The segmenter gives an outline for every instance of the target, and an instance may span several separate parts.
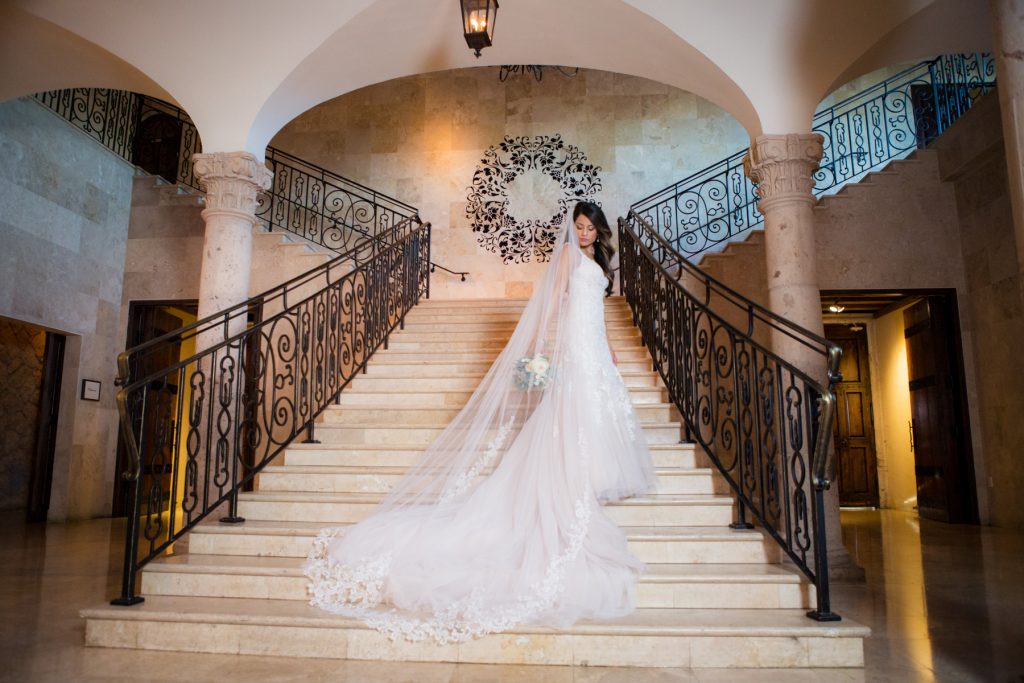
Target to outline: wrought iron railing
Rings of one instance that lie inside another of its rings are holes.
[[[122,436],[129,453],[128,521],[121,595],[112,603],[126,606],[142,601],[135,588],[139,569],[167,550],[198,523],[216,513],[229,523],[239,523],[238,494],[289,444],[301,436],[313,441],[315,419],[333,402],[379,347],[386,346],[391,332],[404,324],[405,315],[429,290],[430,226],[411,216],[328,263],[230,309],[121,353],[118,359],[121,388],[117,396]],[[194,343],[201,349],[182,360],[166,362]]]
[[[829,457],[835,399],[830,385],[838,378],[839,350],[835,345],[745,298],[691,264],[639,214],[633,211],[619,222],[621,285],[645,344],[673,402],[682,415],[689,438],[699,443],[738,497],[737,528],[748,528],[747,511],[816,587],[816,606],[807,616],[822,621],[838,620],[830,607],[823,495],[830,484],[832,466]],[[822,354],[823,384],[772,351],[770,337],[777,337]]]
[[[816,195],[829,194],[896,159],[904,158],[916,149],[927,146],[970,108],[977,98],[995,87],[995,63],[990,54],[948,55],[920,63],[816,113],[811,128],[824,137],[824,156],[814,176]],[[744,173],[742,162],[745,149],[633,204],[632,209],[657,229],[681,253],[691,258],[715,247],[763,223],[763,216],[757,211],[754,187]]]
[[[273,147],[267,147],[266,160],[274,174],[271,188],[260,197],[256,215],[267,231],[287,231],[339,253],[372,236],[386,231],[403,220],[416,216],[416,209],[408,204]],[[201,186],[194,174],[192,157],[203,150],[197,127],[184,111],[172,104],[151,97],[124,91],[97,89],[67,89],[36,94],[37,100],[130,162],[138,163],[140,154],[138,132],[160,118],[170,121],[176,145],[170,164],[159,164],[166,180],[197,189]],[[468,273],[432,264],[465,280]]]

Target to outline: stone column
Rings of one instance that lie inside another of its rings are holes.
[[[205,223],[204,247],[201,267],[198,313],[200,318],[212,315],[248,299],[254,225],[258,194],[269,187],[271,174],[262,161],[249,152],[216,153],[193,155],[195,173],[206,192],[206,207],[202,213]],[[211,498],[231,488],[240,475],[240,455],[234,451],[240,440],[240,409],[235,400],[244,371],[238,347],[233,350],[223,349],[201,361],[187,382],[184,397],[190,409],[201,409],[197,461],[198,477],[190,480],[194,489],[189,488],[179,466],[178,474],[183,497],[193,494],[202,503],[205,491],[210,491]],[[225,328],[219,325],[196,337],[196,352],[213,347],[224,340]],[[225,522],[241,522],[229,503],[225,502],[209,513]],[[245,330],[247,315],[242,312],[229,322],[227,333],[232,336]],[[198,395],[191,385],[200,378],[202,390]],[[220,404],[222,395],[229,397],[226,404]]]
[[[823,152],[821,135],[808,134],[764,135],[755,139],[744,161],[745,172],[757,186],[758,208],[764,216],[765,248],[770,310],[821,337],[824,330],[817,273],[813,210],[814,203],[812,174],[817,169]],[[864,574],[851,560],[843,545],[839,516],[838,486],[833,486],[825,494],[825,519],[829,550],[830,575],[834,578],[860,578]],[[826,363],[824,357],[782,333],[772,333],[773,351],[822,384],[827,385]]]
[[[202,213],[206,225],[201,269],[198,313],[200,318],[210,315],[243,301],[249,297],[249,284],[252,250],[252,233],[256,220],[255,213],[258,193],[268,188],[272,174],[256,156],[248,152],[194,154],[194,170],[206,192],[206,207]],[[197,340],[200,349],[222,336],[222,332]],[[245,328],[245,315],[233,321],[231,332],[237,332]]]
[[[1016,240],[1019,286],[1024,300],[1024,0],[991,0],[991,5],[996,58],[997,88],[1000,103],[1008,177]]]

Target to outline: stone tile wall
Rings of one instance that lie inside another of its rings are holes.
[[[979,493],[987,494],[990,522],[998,526],[1024,527],[1024,508],[1020,504],[1020,492],[1024,487],[1024,419],[1024,386],[1024,357],[1021,353],[1024,325],[1017,251],[1009,192],[999,104],[995,92],[983,98],[967,115],[935,142],[942,178],[955,189],[956,212],[960,226],[958,245],[963,255],[966,297],[970,307],[979,414],[972,428],[981,434],[984,451],[984,468],[976,468]]]
[[[53,520],[109,515],[117,430],[113,380],[116,374],[116,356],[124,336],[118,328],[133,167],[32,100],[26,98],[0,103],[0,234],[0,315],[68,334],[49,516]],[[78,400],[82,378],[102,381],[101,401],[95,403]]]
[[[443,266],[472,273],[465,284],[439,271],[433,275],[432,298],[450,298],[527,296],[543,266],[536,263],[504,263],[502,257],[479,245],[466,211],[474,173],[481,167],[485,152],[508,136],[560,136],[564,143],[578,147],[589,163],[599,167],[600,190],[594,194],[612,223],[634,202],[749,145],[745,130],[723,110],[695,95],[640,78],[584,69],[574,78],[567,78],[549,68],[539,83],[529,74],[514,75],[502,84],[496,67],[483,67],[419,75],[371,86],[316,106],[289,124],[273,139],[273,145],[419,207],[424,219],[433,222],[433,258]],[[549,220],[563,191],[543,173],[522,173],[504,185],[510,213],[520,224],[534,217]]]

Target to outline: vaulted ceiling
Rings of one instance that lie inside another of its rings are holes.
[[[0,7],[0,100],[62,87],[114,87],[146,93],[179,103],[197,123],[207,150],[261,152],[275,133],[291,119],[319,103],[367,85],[409,75],[445,69],[502,64],[564,64],[637,75],[688,90],[718,104],[735,116],[752,135],[808,131],[815,106],[832,90],[855,77],[884,66],[951,52],[990,51],[992,42],[987,2],[980,0],[560,0],[503,0],[496,24],[495,45],[476,60],[462,41],[458,0],[142,0],[6,0]]]

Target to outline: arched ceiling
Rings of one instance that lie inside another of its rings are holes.
[[[299,3],[276,0],[89,0],[8,0],[0,10],[0,100],[63,86],[121,87],[176,101],[194,118],[207,150],[260,152],[280,127],[311,106],[369,84],[435,70],[509,63],[564,64],[637,75],[694,92],[731,112],[752,135],[808,131],[815,105],[833,88],[859,74],[896,62],[950,51],[990,50],[989,18],[986,0],[568,0],[505,0],[496,23],[495,45],[475,60],[462,40],[457,0],[303,0]]]

